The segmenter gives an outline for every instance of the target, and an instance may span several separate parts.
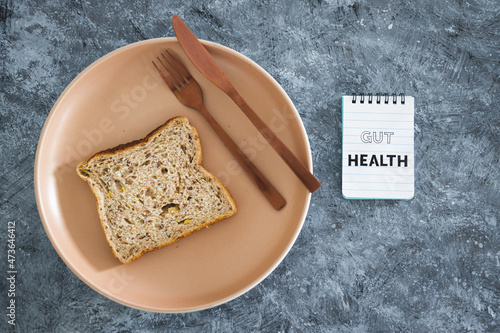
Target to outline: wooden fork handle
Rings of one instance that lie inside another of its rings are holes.
[[[228,149],[251,179],[263,193],[266,198],[276,210],[280,209],[286,204],[286,200],[283,197],[261,172],[257,168],[246,155],[237,145],[206,109],[202,104],[199,109],[200,111],[212,127]]]
[[[233,88],[228,93],[228,95],[240,108],[259,131],[269,143],[287,164],[312,194],[314,192],[321,187],[321,184],[308,169],[290,150],[276,135],[258,115],[253,110],[238,92]]]

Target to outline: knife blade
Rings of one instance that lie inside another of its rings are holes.
[[[277,136],[255,112],[237,91],[233,85],[215,60],[178,15],[174,15],[172,18],[173,27],[178,40],[185,53],[198,70],[210,81],[230,97],[238,106],[252,123],[291,169],[307,188],[310,192],[314,192],[322,185],[309,170]]]

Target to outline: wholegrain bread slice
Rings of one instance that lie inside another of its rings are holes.
[[[236,212],[236,206],[230,194],[216,178],[201,166],[201,147],[198,133],[185,117],[175,117],[149,134],[146,138],[97,153],[88,160],[80,163],[77,168],[78,175],[88,183],[96,197],[99,218],[107,240],[115,257],[122,263],[127,263],[139,257],[145,253],[171,244],[195,231],[231,216]]]

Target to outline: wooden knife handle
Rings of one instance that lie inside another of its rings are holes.
[[[233,86],[232,89],[226,92],[231,98],[240,108],[259,131],[269,143],[287,164],[312,194],[314,192],[321,187],[321,184],[308,169],[290,150],[276,135],[258,115],[253,110]]]
[[[244,153],[224,130],[220,125],[206,109],[202,104],[200,107],[200,111],[229,150],[241,166],[251,179],[258,187],[273,207],[277,210],[281,209],[286,203],[286,201],[276,189],[251,161]]]

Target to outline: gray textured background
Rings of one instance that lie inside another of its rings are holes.
[[[1,202],[0,221],[0,332],[8,328],[6,315],[7,221],[17,221],[17,332],[150,332],[161,331],[198,332],[496,332],[500,332],[500,181],[499,164],[500,142],[500,1],[352,1],[348,0],[238,1],[114,1],[104,4],[99,1],[0,1],[1,50],[0,105],[0,189]],[[310,138],[316,175],[324,185],[314,196],[304,228],[291,252],[271,275],[247,294],[222,306],[195,313],[170,315],[144,312],[116,304],[90,289],[65,266],[48,240],[38,214],[34,196],[33,169],[37,142],[47,115],[61,92],[82,69],[109,52],[134,41],[173,35],[170,17],[178,13],[199,37],[231,47],[260,64],[282,85],[299,110]],[[348,201],[341,197],[341,94],[356,92],[403,92],[416,98],[415,135],[416,169],[416,195],[412,201]]]

